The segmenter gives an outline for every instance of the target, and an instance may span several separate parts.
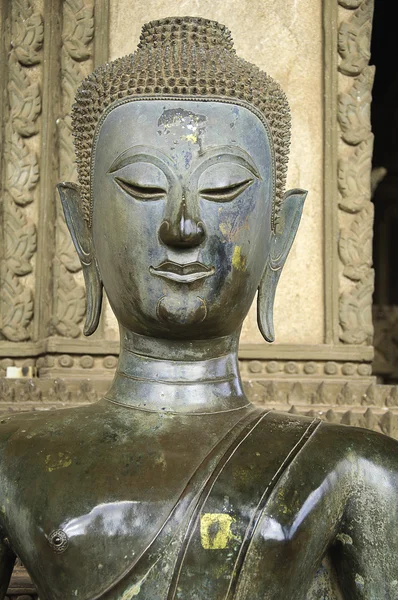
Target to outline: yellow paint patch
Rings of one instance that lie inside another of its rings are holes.
[[[48,473],[58,469],[65,468],[70,466],[72,462],[71,456],[69,452],[59,452],[52,455],[50,454],[46,456],[45,461],[46,466]]]
[[[196,133],[192,133],[182,137],[188,142],[197,143],[198,141],[198,136]]]
[[[246,269],[246,257],[243,256],[241,251],[241,247],[239,246],[235,246],[232,259],[232,264],[234,268],[241,271],[245,271]]]
[[[219,513],[207,513],[202,515],[201,514],[200,525],[201,544],[203,548],[211,550],[224,549],[226,548],[231,540],[235,539],[235,537],[231,530],[231,526],[234,521],[234,518],[227,514]]]
[[[221,232],[224,236],[228,238],[229,237],[230,229],[229,225],[226,223],[220,223],[219,226],[219,228]]]

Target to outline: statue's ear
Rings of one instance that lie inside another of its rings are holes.
[[[305,200],[307,195],[306,191],[298,189],[294,189],[285,193],[282,203],[279,221],[276,232],[272,232],[269,256],[266,265],[258,290],[257,320],[261,332],[266,341],[270,342],[274,341],[273,309],[276,290],[280,275],[296,235],[300,221]]]
[[[82,265],[86,287],[87,303],[86,319],[83,333],[87,336],[93,334],[97,328],[100,318],[103,292],[101,279],[97,263],[94,255],[91,231],[85,218],[82,206],[83,206],[78,185],[71,183],[60,183],[57,187],[63,208],[67,225],[80,260]]]

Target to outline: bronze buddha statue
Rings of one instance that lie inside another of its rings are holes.
[[[84,81],[77,94],[73,117],[80,186],[64,183],[58,186],[68,225],[83,267],[87,291],[86,334],[92,334],[99,321],[103,285],[122,332],[120,358],[111,390],[97,403],[79,408],[5,417],[0,422],[1,474],[1,557],[0,598],[4,598],[16,556],[21,559],[37,586],[41,600],[258,600],[304,600],[325,555],[329,558],[342,599],[391,600],[398,598],[398,442],[370,431],[322,423],[317,419],[280,414],[250,405],[244,394],[238,372],[237,349],[241,326],[258,289],[258,322],[265,339],[273,341],[272,311],[276,285],[297,230],[306,193],[297,189],[284,193],[291,123],[286,97],[275,81],[235,55],[228,29],[217,23],[197,18],[170,18],[145,25],[137,52],[98,69]]]

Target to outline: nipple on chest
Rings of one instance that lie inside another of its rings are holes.
[[[53,550],[57,553],[63,553],[67,549],[69,541],[66,533],[60,529],[52,531],[48,537],[49,544]]]

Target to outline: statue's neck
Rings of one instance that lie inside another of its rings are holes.
[[[121,348],[118,366],[112,386],[106,397],[113,402],[150,411],[187,413],[211,413],[241,409],[249,404],[243,392],[238,367],[237,353],[239,334],[212,340],[188,341],[173,341],[147,337],[121,329]]]

